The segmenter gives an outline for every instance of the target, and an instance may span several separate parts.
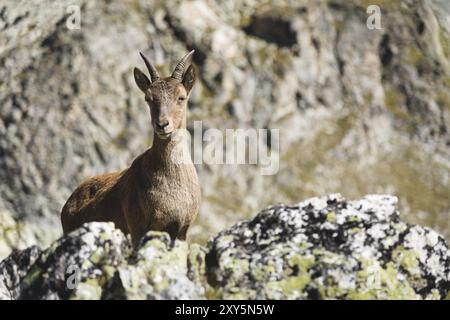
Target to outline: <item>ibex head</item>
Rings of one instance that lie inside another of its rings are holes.
[[[158,72],[151,62],[141,53],[140,54],[144,61],[150,74],[150,79],[141,71],[137,68],[134,68],[134,77],[137,85],[145,95],[145,99],[150,107],[153,128],[158,137],[162,139],[166,139],[170,138],[175,130],[186,127],[186,115],[185,111],[188,98],[195,81],[196,75],[194,66],[189,63],[195,50],[192,50],[179,61],[171,76],[166,78],[160,78]]]

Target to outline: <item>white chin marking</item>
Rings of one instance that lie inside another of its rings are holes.
[[[169,134],[158,134],[158,137],[161,139],[165,140],[171,137],[171,133],[167,133]]]

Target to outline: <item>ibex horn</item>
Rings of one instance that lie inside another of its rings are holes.
[[[186,67],[186,65],[189,60],[192,56],[195,50],[192,50],[183,57],[178,63],[173,72],[171,76],[172,78],[181,81],[182,79],[182,77]]]
[[[150,74],[151,80],[153,82],[157,81],[160,77],[157,70],[156,69],[153,65],[145,56],[142,52],[139,52],[140,55],[144,61],[147,68]]]

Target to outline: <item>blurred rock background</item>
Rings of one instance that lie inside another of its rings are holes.
[[[445,0],[414,1],[356,0],[283,0],[105,1],[31,1],[1,0],[0,5],[0,257],[6,256],[12,248],[23,248],[32,244],[45,245],[61,235],[59,213],[66,199],[82,180],[94,174],[124,168],[151,144],[150,113],[133,79],[132,67],[144,67],[137,51],[144,51],[163,74],[168,74],[176,61],[188,50],[194,49],[199,79],[190,100],[188,122],[203,120],[203,129],[250,128],[280,129],[280,169],[276,175],[262,176],[257,166],[198,165],[203,194],[201,213],[189,233],[192,241],[204,243],[211,235],[241,219],[249,217],[269,204],[280,202],[293,203],[312,196],[338,192],[352,199],[368,193],[392,193],[400,198],[400,210],[406,220],[435,228],[450,240],[450,4]],[[382,30],[368,30],[366,8],[372,4],[380,5]],[[66,26],[71,17],[70,4],[81,8],[81,28],[73,31]]]

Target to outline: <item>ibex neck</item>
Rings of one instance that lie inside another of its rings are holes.
[[[158,137],[155,133],[152,148],[150,149],[149,156],[151,161],[156,162],[167,165],[179,165],[192,163],[190,152],[190,146],[188,145],[189,141],[188,137],[189,133],[186,129],[177,129],[172,135],[171,139],[162,139]]]

